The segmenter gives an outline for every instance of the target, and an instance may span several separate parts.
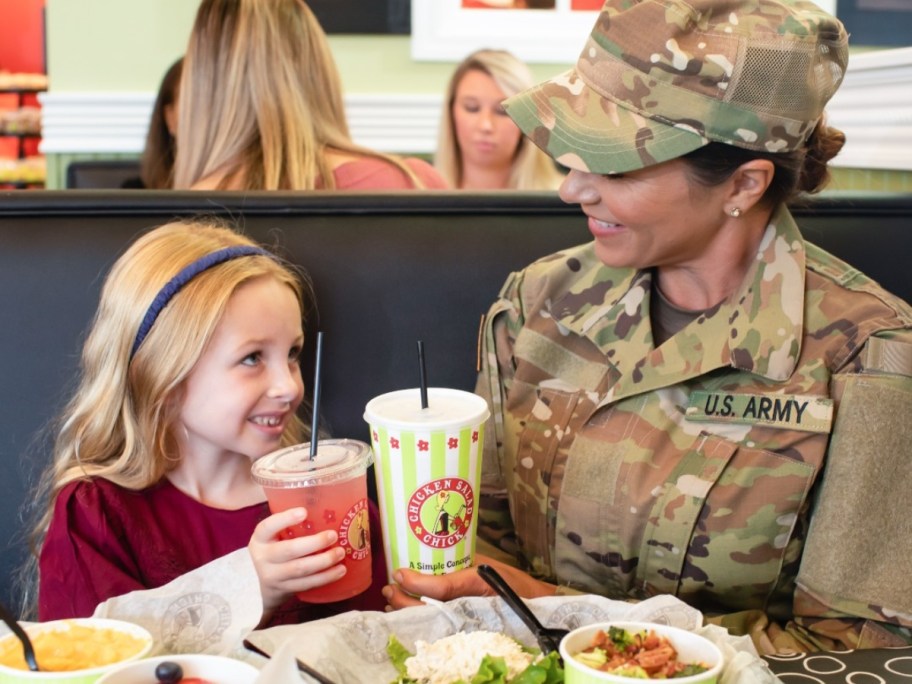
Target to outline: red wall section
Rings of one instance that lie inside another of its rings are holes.
[[[44,16],[45,0],[0,0],[0,70],[12,72],[41,73],[46,72],[45,57],[45,23]],[[17,157],[18,141],[10,138],[0,138],[0,157]],[[0,93],[0,109],[16,108],[18,101],[17,96]],[[28,139],[23,142],[26,154],[37,154],[38,140]],[[25,97],[25,104],[37,105],[37,100],[32,94]]]
[[[0,0],[0,70],[15,72],[44,73],[46,69],[45,63],[44,14],[45,0]]]

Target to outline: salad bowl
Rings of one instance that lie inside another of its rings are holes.
[[[724,663],[721,652],[717,646],[707,639],[690,631],[657,623],[641,622],[616,621],[590,624],[573,630],[561,641],[560,652],[564,663],[566,684],[628,684],[650,678],[643,672],[637,672],[635,666],[618,668],[624,673],[600,671],[580,658],[580,654],[590,647],[598,635],[603,632],[612,634],[619,633],[611,630],[623,630],[628,637],[635,634],[653,632],[673,647],[678,661],[685,664],[701,664],[707,668],[703,672],[685,676],[678,675],[673,679],[678,684],[717,684]]]

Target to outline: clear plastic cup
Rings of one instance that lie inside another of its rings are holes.
[[[389,579],[396,568],[405,567],[427,574],[443,574],[470,567],[474,564],[477,517],[477,498],[480,479],[484,425],[490,413],[485,400],[469,392],[444,388],[428,388],[428,409],[421,408],[420,390],[416,388],[387,393],[374,398],[366,406],[364,417],[370,426],[375,459],[375,472]]]
[[[264,489],[271,512],[276,513],[295,507],[305,507],[308,512],[307,518],[301,523],[285,529],[280,536],[289,539],[332,529],[338,533],[337,545],[345,549],[346,574],[338,581],[296,594],[301,601],[313,603],[334,602],[350,598],[365,591],[371,585],[371,556],[366,471],[372,460],[371,448],[362,441],[346,439],[327,439],[318,442],[317,454],[311,460],[309,443],[292,446],[269,454],[255,461],[252,467],[253,477]]]

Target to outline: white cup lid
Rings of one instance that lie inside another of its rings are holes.
[[[379,425],[401,430],[451,430],[469,426],[482,424],[490,415],[486,401],[479,396],[462,390],[446,388],[428,388],[428,408],[421,408],[420,390],[416,388],[396,391],[380,395],[369,401],[365,408],[364,419],[372,426]]]

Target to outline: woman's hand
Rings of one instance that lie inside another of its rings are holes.
[[[267,517],[257,525],[247,546],[259,579],[264,608],[264,616],[267,616],[294,593],[315,588],[340,579],[347,570],[340,562],[344,559],[344,550],[339,547],[327,548],[336,543],[338,534],[331,530],[292,539],[278,539],[279,533],[286,528],[302,523],[308,515],[305,508],[293,508]]]
[[[477,573],[475,569],[471,568],[443,575],[429,575],[402,568],[395,571],[393,576],[398,584],[388,585],[382,590],[391,610],[423,604],[418,597],[426,597],[441,601],[446,601],[465,596],[489,596],[495,593]],[[555,586],[535,579],[521,570],[477,553],[475,560],[476,565],[485,563],[493,567],[519,596],[525,598],[552,595],[557,591]]]

